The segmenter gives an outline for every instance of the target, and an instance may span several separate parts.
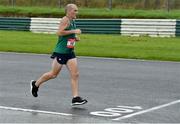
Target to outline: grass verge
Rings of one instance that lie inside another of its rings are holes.
[[[89,56],[104,57],[123,58],[140,59],[153,60],[176,61],[180,61],[180,37],[172,38],[161,38],[139,37],[128,37],[117,35],[104,35],[82,34],[81,37],[81,41],[76,44],[76,51],[77,55],[82,56]],[[44,34],[37,34],[29,32],[7,31],[0,31],[0,51],[16,52],[37,53],[52,53],[52,52],[57,41],[57,37],[56,35]]]

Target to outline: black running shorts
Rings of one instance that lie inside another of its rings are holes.
[[[62,54],[54,52],[51,56],[52,59],[57,59],[57,62],[60,64],[67,64],[68,60],[75,58],[76,58],[76,56],[74,52],[66,54]]]

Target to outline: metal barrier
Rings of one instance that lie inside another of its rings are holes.
[[[59,24],[61,20],[60,18],[31,18],[30,32],[31,31],[37,33],[53,33],[57,32]]]
[[[76,22],[77,28],[79,28],[83,31],[82,32],[86,33],[103,34],[120,34],[121,30],[120,31],[121,19],[77,19]]]
[[[81,29],[83,33],[105,34],[118,34],[130,36],[138,36],[142,35],[147,36],[156,36],[171,37],[180,36],[180,20],[170,19],[77,19],[76,22],[77,28]],[[57,32],[59,24],[62,18],[12,18],[0,18],[0,30],[29,30],[33,32],[40,33],[53,33]]]
[[[121,34],[124,35],[131,35],[138,36],[142,35],[155,36],[160,36],[165,37],[163,36],[169,37],[173,37],[175,36],[176,28],[176,20],[172,19],[122,19],[121,28]]]
[[[180,20],[177,20],[176,25],[176,36],[180,36]]]
[[[83,33],[87,33],[110,34],[120,34],[120,28],[121,20],[119,19],[114,20],[114,19],[95,19],[79,19],[75,20],[77,27],[81,29]],[[56,32],[58,28],[58,25],[61,19],[55,18],[30,18],[32,19],[31,24],[30,30],[33,32],[37,32],[52,33]]]
[[[0,30],[13,30],[24,31],[28,31],[30,30],[30,26],[31,20],[30,18],[8,18],[0,17]]]

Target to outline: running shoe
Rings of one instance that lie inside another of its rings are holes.
[[[87,103],[88,101],[87,100],[82,98],[83,97],[76,96],[78,97],[74,97],[72,100],[72,104],[71,105],[73,106],[78,105],[82,105]]]
[[[38,97],[38,93],[37,95],[38,90],[39,86],[38,88],[35,84],[36,82],[37,81],[31,80],[30,85],[31,86],[31,90],[30,90],[32,94],[34,97]]]

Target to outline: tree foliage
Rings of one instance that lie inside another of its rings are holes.
[[[76,3],[78,6],[83,7],[99,8],[100,7],[108,7],[108,0],[0,0],[0,5],[8,5],[25,6],[40,6],[57,7],[64,7],[66,4],[71,3]],[[144,9],[163,9],[167,7],[167,2],[168,0],[112,0],[113,2],[113,8],[128,8],[139,9],[137,8]],[[172,9],[180,9],[180,0],[169,0],[169,6]]]

